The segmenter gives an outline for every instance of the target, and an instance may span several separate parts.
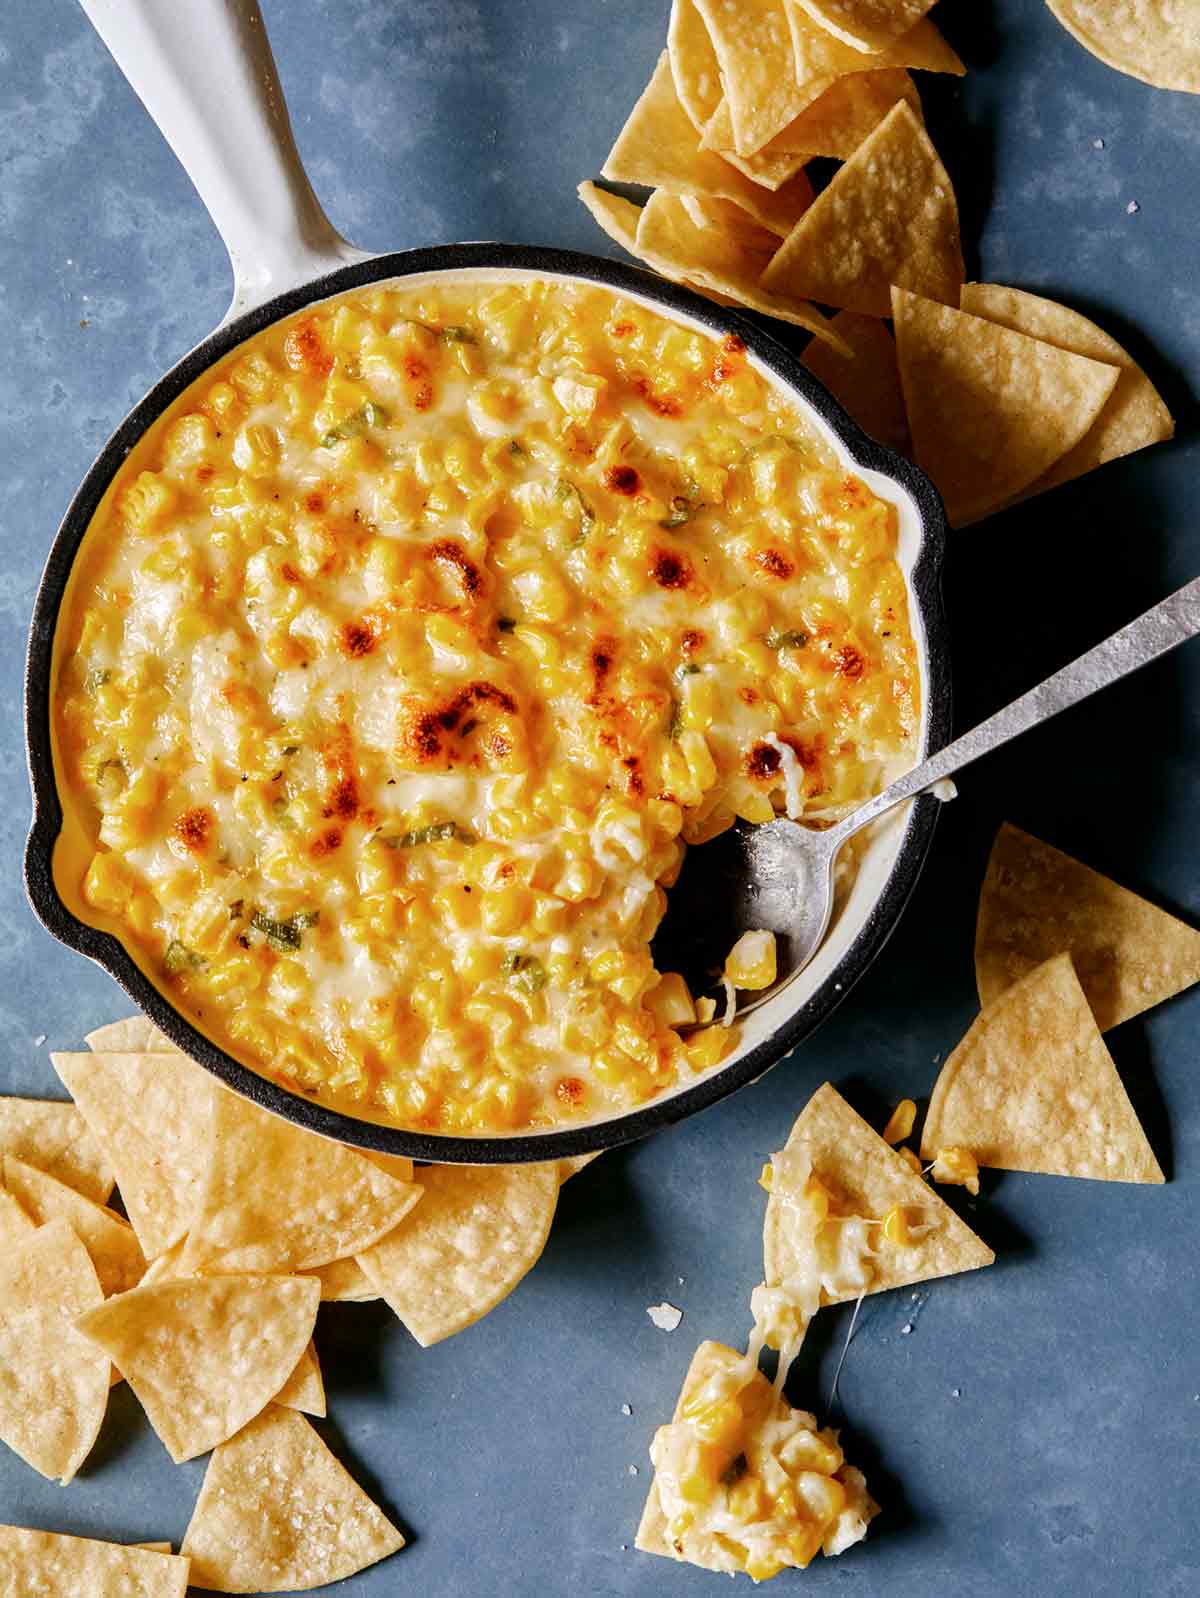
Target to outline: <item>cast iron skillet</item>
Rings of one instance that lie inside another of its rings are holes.
[[[232,1058],[192,1025],[152,983],[116,937],[78,918],[55,881],[54,855],[63,822],[52,748],[52,659],[56,628],[73,562],[95,510],[130,449],[172,402],[211,365],[267,326],[317,301],[385,279],[486,268],[595,282],[713,330],[738,332],[754,360],[797,396],[861,471],[878,474],[919,523],[919,547],[910,572],[910,599],[919,648],[923,638],[924,756],[944,745],[950,732],[950,683],[939,579],[946,531],[941,504],[932,486],[911,464],[868,439],[794,356],[759,327],[695,294],[635,267],[579,253],[530,246],[466,243],[371,256],[350,247],[326,221],[299,163],[255,0],[192,0],[179,8],[144,0],[81,0],[95,25],[187,167],[229,247],[235,275],[235,300],[225,321],[160,380],[120,425],[83,481],[53,542],[35,605],[26,669],[26,731],[35,812],[25,856],[26,886],[34,909],[53,936],[103,966],[170,1039],[228,1087],[304,1128],[357,1146],[439,1162],[482,1164],[563,1158],[624,1144],[693,1114],[757,1078],[810,1034],[838,1004],[882,948],[913,890],[932,837],[938,802],[925,795],[912,803],[890,868],[869,911],[837,963],[801,1002],[786,1003],[767,1035],[696,1083],[621,1115],[552,1132],[472,1137],[421,1133],[357,1118],[285,1089]]]

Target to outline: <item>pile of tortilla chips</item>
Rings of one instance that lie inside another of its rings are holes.
[[[405,1540],[327,1449],[303,1414],[326,1415],[325,1394],[313,1336],[320,1301],[384,1298],[425,1347],[465,1328],[498,1304],[538,1260],[554,1216],[560,1182],[586,1161],[490,1168],[428,1167],[415,1172],[409,1160],[353,1150],[282,1122],[222,1087],[140,1017],[90,1034],[90,1052],[51,1056],[75,1104],[0,1099],[0,1384],[0,1438],[44,1475],[69,1482],[97,1440],[112,1382],[125,1378],[174,1462],[212,1455],[180,1558],[0,1527],[0,1591],[176,1594],[191,1582],[221,1592],[266,1592],[316,1587],[346,1577],[400,1549]],[[116,1185],[128,1219],[107,1206]],[[49,1569],[61,1587],[37,1587]]]
[[[964,276],[954,188],[925,130],[910,68],[961,75],[965,68],[926,16],[925,0],[884,8],[868,0],[674,0],[666,50],[605,163],[604,178],[654,190],[642,208],[585,182],[578,192],[601,226],[626,249],[663,274],[711,295],[795,323],[847,355],[852,347],[811,302],[880,317],[888,315],[891,283],[954,304]],[[806,163],[821,156],[846,163],[818,199],[804,171]]]
[[[979,1165],[1019,1171],[1142,1183],[1160,1183],[1165,1179],[1100,1034],[1200,981],[1200,934],[1142,898],[1017,828],[1006,824],[996,838],[980,898],[975,954],[981,1013],[945,1062],[933,1092],[921,1141],[922,1159],[951,1144],[969,1148]]]
[[[597,221],[621,246],[661,274],[717,299],[780,318],[816,335],[805,362],[869,435],[913,457],[939,488],[951,523],[960,526],[1173,435],[1173,419],[1153,385],[1120,344],[1083,316],[1044,298],[998,285],[965,283],[957,206],[950,179],[926,132],[910,68],[961,74],[964,68],[926,17],[923,0],[883,7],[875,0],[673,0],[667,48],[603,167],[604,178],[653,190],[643,206],[585,182],[578,192]],[[844,162],[816,198],[804,165],[818,155]],[[894,317],[895,340],[882,324]],[[838,308],[830,319],[817,306]]]

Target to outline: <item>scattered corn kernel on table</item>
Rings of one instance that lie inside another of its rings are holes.
[[[693,1351],[704,1338],[743,1346],[762,1251],[760,1170],[817,1084],[830,1078],[877,1127],[900,1097],[924,1097],[977,1008],[971,954],[977,893],[997,824],[1009,818],[1197,924],[1200,654],[1183,651],[972,770],[942,818],[930,862],[897,936],[847,1004],[801,1052],[752,1089],[646,1144],[601,1158],[565,1186],[546,1254],[511,1299],[475,1328],[423,1351],[380,1303],[325,1305],[316,1334],[331,1410],[320,1434],[410,1540],[403,1553],[337,1588],[348,1595],[706,1594],[717,1577],[634,1552],[654,1429],[669,1418]],[[782,1581],[817,1593],[938,1590],[971,1594],[1181,1598],[1195,1590],[1200,1544],[1190,1493],[1200,1427],[1195,1214],[1200,1182],[1196,990],[1115,1030],[1108,1043],[1168,1180],[1163,1188],[993,1174],[955,1206],[998,1256],[993,1268],[866,1299],[827,1409],[853,1306],[822,1311],[788,1386],[792,1401],[829,1419],[883,1507],[864,1546]],[[922,79],[926,120],[957,187],[969,274],[1048,293],[1098,318],[1144,365],[1178,418],[1178,439],[954,534],[946,567],[959,726],[974,722],[1200,570],[1193,389],[1200,375],[1200,299],[1195,283],[1197,99],[1144,87],[1086,55],[1037,0],[975,8],[944,0],[934,16],[969,68],[966,79]],[[6,553],[0,578],[1,743],[10,776],[0,919],[0,1092],[60,1096],[47,1056],[129,1008],[110,979],[50,941],[23,902],[18,868],[27,810],[17,690],[32,594],[55,523],[107,433],[144,387],[218,319],[228,294],[226,259],[193,191],[72,0],[12,0],[0,30],[0,270],[10,321],[10,357],[0,374]],[[399,247],[462,237],[516,238],[616,254],[575,199],[576,182],[597,171],[663,46],[667,4],[460,0],[393,8],[367,0],[262,0],[305,159],[334,221],[368,245]],[[0,1449],[0,1522],[115,1540],[181,1539],[206,1462],[171,1465],[127,1386],[118,1387],[89,1464],[64,1492]]]

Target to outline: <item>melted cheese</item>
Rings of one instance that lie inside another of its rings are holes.
[[[743,818],[854,807],[911,751],[920,710],[894,510],[836,465],[795,407],[750,366],[736,340],[716,341],[594,287],[532,281],[360,290],[263,332],[190,390],[136,448],[89,531],[65,616],[55,708],[67,790],[95,852],[82,892],[160,972],[176,1003],[227,1048],[279,1081],[409,1125],[474,1132],[550,1125],[644,1101],[714,1063],[728,1044],[681,1038],[645,1001],[658,981],[648,947],[684,849]]]

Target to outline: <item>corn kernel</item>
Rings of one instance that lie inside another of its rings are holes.
[[[894,1145],[902,1142],[911,1136],[916,1118],[916,1103],[910,1099],[902,1099],[895,1107],[881,1135],[887,1143]]]
[[[969,1150],[959,1147],[951,1147],[937,1150],[933,1164],[932,1177],[936,1183],[963,1185],[973,1197],[979,1193],[978,1163]]]
[[[742,934],[726,959],[725,976],[739,989],[755,991],[765,989],[774,983],[777,974],[776,941],[774,932],[763,930],[752,930]]]

